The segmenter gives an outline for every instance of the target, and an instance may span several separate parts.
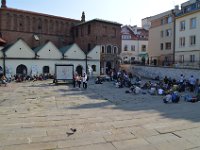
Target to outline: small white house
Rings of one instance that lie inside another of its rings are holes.
[[[31,75],[49,74],[54,75],[55,73],[55,64],[73,64],[74,66],[75,71],[81,75],[82,75],[83,72],[86,72],[86,64],[88,64],[88,69],[90,65],[92,68],[93,66],[93,71],[94,75],[100,75],[100,46],[96,46],[93,50],[90,51],[86,58],[86,55],[80,48],[76,43],[63,47],[59,49],[50,41],[45,44],[40,46],[33,49],[32,50],[23,39],[18,39],[16,42],[11,45],[5,47],[1,50],[0,48],[0,65],[3,70],[4,62],[4,57],[3,52],[5,52],[5,60],[6,72],[6,76],[9,77],[16,74]]]
[[[88,71],[90,75],[90,76],[94,76],[92,75],[96,76],[100,75],[100,51],[101,47],[98,45],[94,47],[87,55],[88,67]]]
[[[67,64],[73,64],[75,69],[75,73],[76,72],[81,75],[82,75],[84,71],[85,73],[86,67],[86,56],[85,54],[75,42],[74,44],[66,46],[61,48],[60,50],[63,54],[63,62],[61,63],[67,62]]]

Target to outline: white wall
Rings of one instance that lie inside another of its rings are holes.
[[[23,40],[20,39],[6,51],[6,57],[13,58],[33,58],[35,57],[35,53],[34,52]]]
[[[90,66],[94,65],[96,66],[96,71],[93,71],[93,76],[99,76],[100,74],[100,52],[101,48],[98,44],[98,46],[96,46],[91,50],[87,56],[88,58],[88,66],[92,67]]]
[[[81,65],[85,71],[85,61],[74,61],[58,60],[36,60],[32,59],[34,60],[6,60],[6,67],[10,68],[11,70],[11,75],[15,75],[16,74],[16,70],[17,66],[21,65],[22,64],[26,66],[27,68],[27,74],[30,75],[31,73],[31,67],[36,65],[38,68],[38,74],[42,74],[43,72],[43,67],[45,66],[49,66],[50,72],[53,75],[55,72],[55,64],[72,64],[74,65],[74,69],[76,69],[77,66]],[[90,64],[94,64],[96,63],[98,66],[98,63],[97,64],[96,62]],[[90,63],[89,61],[88,63]]]
[[[70,46],[70,49],[63,55],[68,56],[65,58],[76,59],[85,59],[85,55],[83,51],[81,50],[77,44],[73,44],[71,48]]]
[[[54,59],[60,59],[62,58],[62,54],[59,50],[52,42],[49,42],[36,54],[39,55],[39,58]]]

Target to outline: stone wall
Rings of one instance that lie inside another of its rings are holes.
[[[156,76],[159,76],[162,80],[164,77],[165,76],[177,79],[179,79],[181,74],[182,74],[186,77],[184,78],[187,79],[192,75],[195,77],[193,78],[200,78],[200,70],[196,69],[197,70],[193,69],[181,69],[173,68],[157,67],[141,66],[133,66],[132,69],[134,75],[138,75],[142,77],[148,78],[155,79]]]

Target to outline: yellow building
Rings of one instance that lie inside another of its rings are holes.
[[[186,2],[181,5],[181,13],[177,15],[176,20],[176,43],[175,60],[178,66],[194,68],[198,68],[200,64],[200,1],[196,0],[191,0]]]

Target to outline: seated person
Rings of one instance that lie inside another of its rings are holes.
[[[3,85],[4,83],[6,87],[7,84],[7,80],[5,76],[3,75],[2,74],[1,81]]]
[[[156,88],[155,87],[151,87],[149,91],[149,94],[152,95],[156,95]]]
[[[99,76],[96,78],[95,84],[102,84],[102,81]]]

